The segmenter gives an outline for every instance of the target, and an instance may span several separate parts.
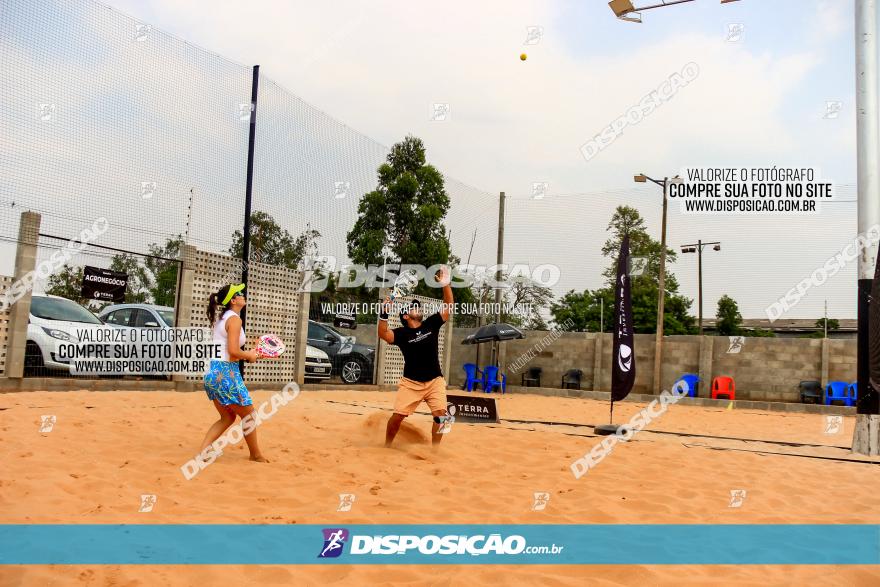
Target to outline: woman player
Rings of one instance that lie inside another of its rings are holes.
[[[213,342],[220,345],[221,359],[211,361],[209,370],[204,377],[205,391],[221,417],[209,428],[199,452],[204,451],[216,440],[235,422],[236,416],[242,418],[254,412],[253,402],[240,374],[238,360],[245,360],[253,364],[259,356],[255,350],[247,351],[240,350],[246,340],[239,313],[246,304],[246,299],[243,293],[245,284],[233,284],[225,286],[210,296],[207,312],[208,318],[213,330]],[[250,453],[250,460],[260,462],[269,462],[260,451],[257,440],[256,426],[244,436]],[[217,320],[217,310],[220,306],[224,311]]]

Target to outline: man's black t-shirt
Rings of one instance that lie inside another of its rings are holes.
[[[400,348],[405,361],[403,376],[409,379],[420,382],[426,382],[442,375],[438,354],[439,332],[445,322],[439,313],[430,316],[424,320],[418,328],[411,328],[405,325],[394,329],[394,344]]]

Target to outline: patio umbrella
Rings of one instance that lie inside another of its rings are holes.
[[[462,340],[462,344],[481,344],[487,342],[504,341],[525,338],[522,332],[516,328],[506,323],[493,323],[481,327],[478,331],[467,336]]]

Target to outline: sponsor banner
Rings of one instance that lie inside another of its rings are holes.
[[[497,407],[494,398],[489,397],[471,396],[463,396],[447,395],[447,413],[455,418],[455,422],[486,423],[494,423],[498,422],[498,418]]]
[[[334,318],[333,325],[338,328],[352,329],[352,330],[356,329],[357,325],[356,317],[352,315],[337,314]]]
[[[12,524],[0,526],[0,565],[17,564],[243,564],[247,565],[290,564],[454,564],[458,565],[505,564],[758,564],[880,565],[880,525],[827,524],[823,525],[666,525],[662,524],[624,525],[317,525],[266,524],[244,525],[205,524],[193,525],[142,524]],[[247,541],[229,540],[233,536],[249,536]],[[847,548],[829,548],[828,544],[845,544]]]
[[[630,392],[634,384],[636,372],[634,345],[633,315],[631,298],[630,281],[627,269],[629,265],[629,236],[625,235],[622,241],[619,255],[615,293],[615,310],[616,322],[614,326],[612,354],[612,381],[611,398],[612,402],[623,400]]]
[[[124,302],[129,277],[126,273],[88,266],[84,266],[81,294],[84,298],[119,303]]]

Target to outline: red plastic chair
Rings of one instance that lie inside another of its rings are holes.
[[[731,400],[735,400],[735,382],[731,377],[723,376],[718,376],[713,381],[711,395],[711,399],[719,399],[718,396],[725,396]]]

